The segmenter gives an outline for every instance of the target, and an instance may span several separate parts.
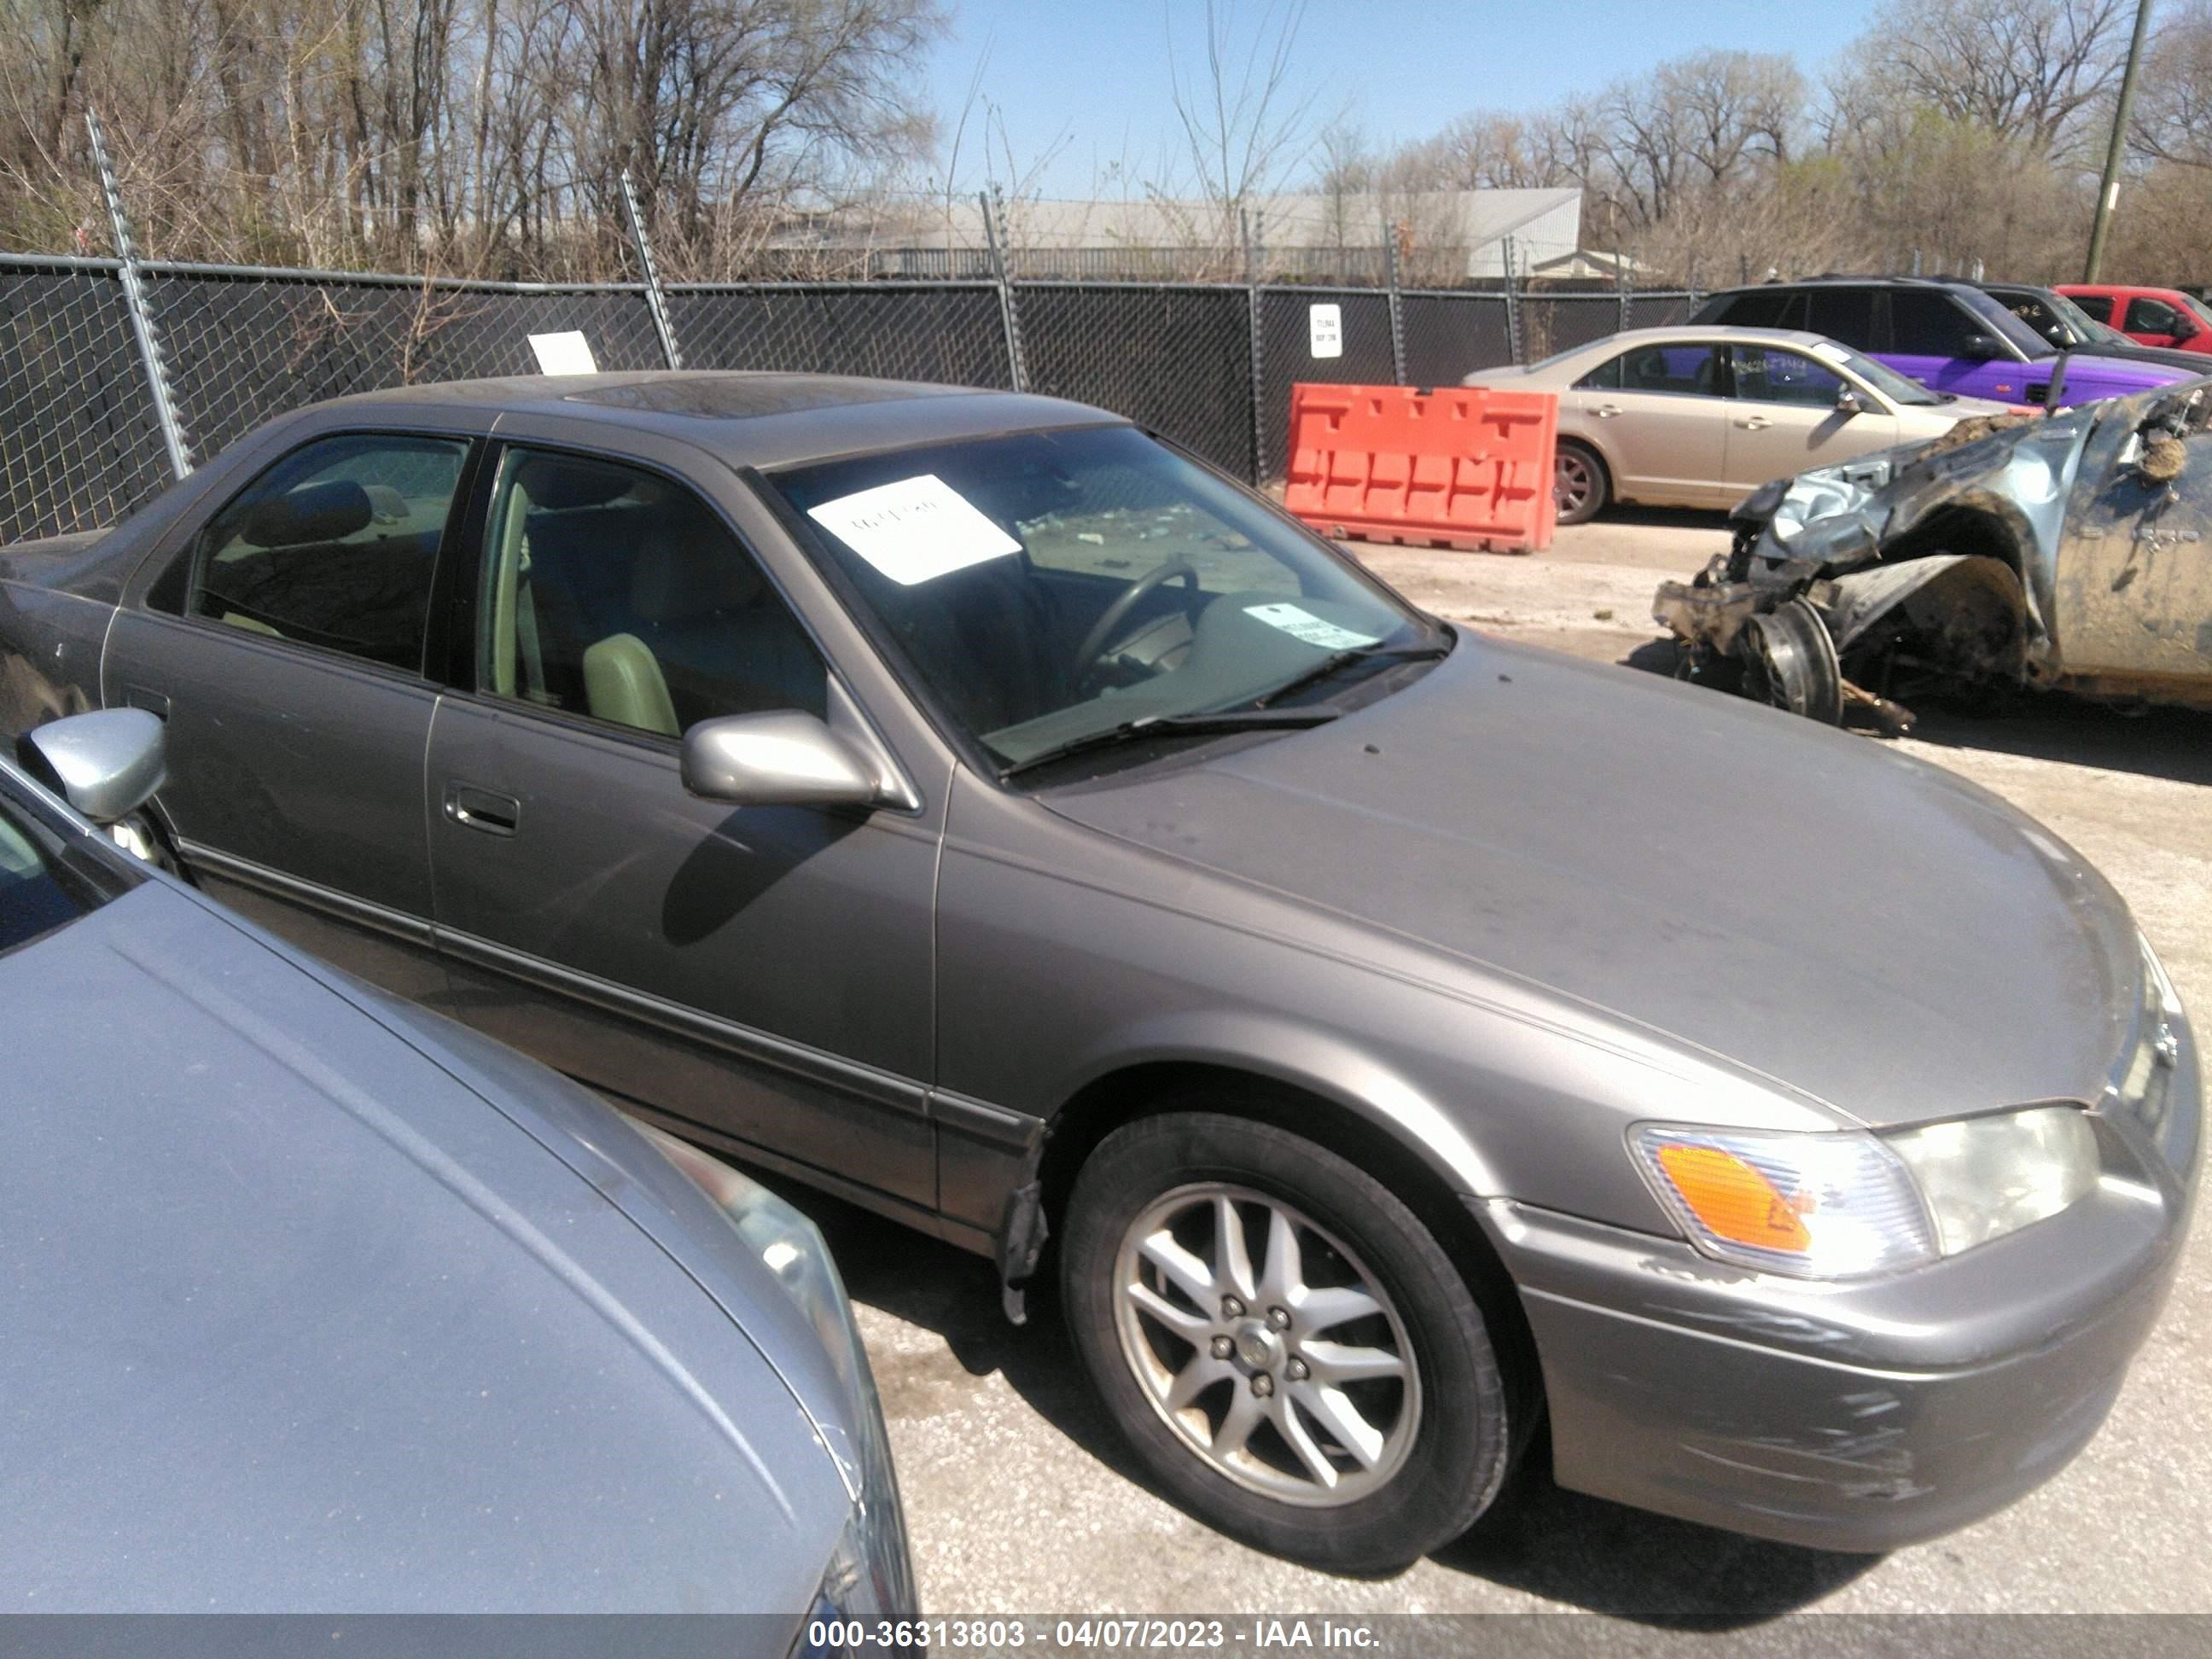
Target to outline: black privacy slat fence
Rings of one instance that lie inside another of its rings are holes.
[[[670,284],[661,290],[670,330],[664,342],[644,283],[561,286],[150,262],[135,266],[144,307],[137,319],[120,260],[0,254],[0,543],[97,528],[119,520],[195,462],[208,459],[274,415],[321,399],[411,383],[536,373],[530,335],[580,331],[603,370],[663,368],[673,347],[685,368],[798,371],[1020,389],[1095,404],[1125,415],[1238,477],[1262,483],[1285,471],[1291,386],[1300,380],[1389,385],[1452,386],[1468,374],[1530,360],[1617,331],[1684,319],[1696,296],[1680,291],[1402,290],[1260,284],[993,279]]]

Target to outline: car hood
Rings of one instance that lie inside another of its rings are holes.
[[[1428,947],[1475,970],[1513,976],[1778,1079],[1863,1122],[1893,1124],[2057,1097],[2094,1100],[2123,1042],[2142,969],[2130,919],[2116,893],[2079,855],[2014,809],[1945,771],[1844,733],[1667,681],[1462,634],[1452,655],[1413,684],[1320,727],[1049,794],[1046,805],[1089,827]]]
[[[402,1036],[356,999],[183,890],[156,879],[0,960],[0,992],[14,1023],[0,1218],[0,1557],[10,1565],[0,1605],[15,1610],[786,1612],[808,1606],[850,1508],[847,1488],[799,1401],[731,1311],[728,1279],[713,1294],[623,1208],[623,1140],[643,1146],[611,1112],[598,1114],[608,1175],[585,1179],[520,1107],[464,1085],[420,1030]]]

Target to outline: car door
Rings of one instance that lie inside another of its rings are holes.
[[[769,522],[728,470],[690,449],[641,436],[620,457],[518,440],[489,462],[471,537],[479,554],[468,629],[431,730],[427,769],[436,923],[464,1018],[601,1089],[786,1160],[812,1177],[925,1210],[935,1203],[934,1141],[926,1099],[933,1061],[932,908],[942,802],[873,810],[720,805],[688,793],[679,774],[680,732],[718,715],[796,708],[826,719],[894,770],[899,766],[753,549]],[[749,509],[760,522],[742,536],[732,514]]]
[[[1734,499],[1725,476],[1726,404],[1721,394],[1721,349],[1707,342],[1644,343],[1623,352],[1586,376],[1573,388],[1587,428],[1599,443],[1613,474],[1616,495],[1648,502],[1681,505],[1726,504]]]
[[[1741,490],[1887,446],[1897,441],[1897,420],[1881,399],[1812,354],[1761,344],[1734,343],[1729,348],[1732,369],[1725,464],[1731,483]],[[1839,409],[1838,401],[1848,388],[1857,408]]]
[[[438,688],[424,672],[438,580],[477,443],[465,432],[363,430],[329,433],[289,450],[209,515],[191,519],[150,559],[155,573],[142,593],[119,605],[102,660],[103,701],[151,708],[167,720],[168,775],[155,803],[193,877],[220,898],[360,974],[410,995],[435,997],[445,986],[431,944],[432,902],[421,773]]]

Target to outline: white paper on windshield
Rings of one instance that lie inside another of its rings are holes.
[[[530,334],[527,338],[544,375],[587,374],[599,372],[587,337],[580,331]]]
[[[1340,358],[1344,351],[1340,305],[1333,301],[1310,305],[1310,354],[1313,359]]]
[[[1379,643],[1379,636],[1359,634],[1330,623],[1291,603],[1274,603],[1245,607],[1246,614],[1313,646],[1331,650],[1347,649]]]
[[[840,538],[884,575],[903,586],[914,586],[989,560],[1020,551],[1020,544],[935,475],[921,475],[840,497],[809,509],[809,516]]]
[[[1850,355],[1848,349],[1832,342],[1824,340],[1811,343],[1808,349],[1814,355],[1835,364],[1845,364]]]

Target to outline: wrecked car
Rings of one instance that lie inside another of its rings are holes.
[[[1732,513],[1733,545],[1690,581],[1662,584],[1652,612],[1685,646],[1678,673],[1831,724],[1863,715],[1893,735],[1911,726],[1911,697],[2055,689],[2114,700],[2212,707],[2212,382],[2203,380],[2060,411],[1963,422],[1944,437],[1770,482]]]

